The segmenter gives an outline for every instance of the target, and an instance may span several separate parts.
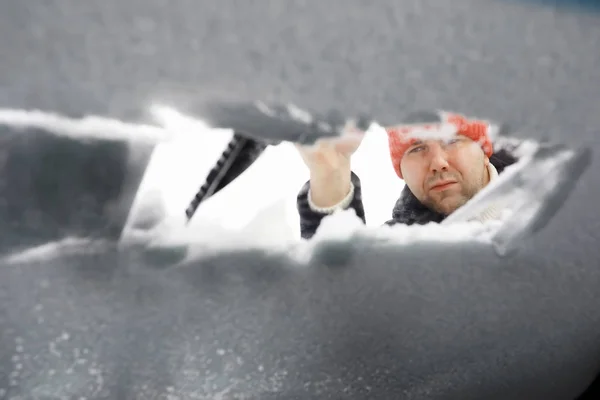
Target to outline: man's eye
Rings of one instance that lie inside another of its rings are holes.
[[[414,153],[418,151],[423,149],[425,147],[423,146],[416,146],[409,150],[409,153]]]
[[[448,144],[453,144],[457,143],[462,139],[458,138],[452,138],[454,139],[450,139],[448,142]]]

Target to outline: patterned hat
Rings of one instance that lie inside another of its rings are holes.
[[[409,115],[406,124],[388,127],[384,128],[388,134],[390,155],[394,170],[399,177],[403,180],[400,163],[404,154],[417,140],[450,138],[457,134],[466,136],[480,144],[486,156],[490,157],[493,153],[493,148],[491,134],[494,125],[488,121],[470,119],[460,114],[443,111],[434,112],[416,113]]]

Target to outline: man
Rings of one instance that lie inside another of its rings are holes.
[[[386,224],[425,224],[431,222],[439,223],[473,197],[509,165],[518,160],[505,150],[494,152],[491,137],[492,125],[484,121],[471,120],[459,114],[443,112],[412,113],[406,120],[406,125],[386,128],[392,165],[399,178],[405,180],[405,187],[392,212],[392,218]],[[361,194],[360,178],[351,170],[351,156],[358,148],[363,138],[363,134],[353,134],[339,140],[319,143],[311,149],[298,146],[299,151],[310,172],[310,178],[298,193],[297,206],[300,217],[301,237],[308,239],[314,235],[324,217],[337,210],[350,208],[354,209],[358,217],[366,223]],[[483,221],[499,217],[499,210],[491,208],[484,211],[475,219]]]

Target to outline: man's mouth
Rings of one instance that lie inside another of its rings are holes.
[[[444,182],[439,182],[434,185],[430,188],[430,190],[435,191],[440,191],[445,190],[458,183],[455,181],[442,181]]]

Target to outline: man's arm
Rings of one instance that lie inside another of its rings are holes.
[[[364,208],[362,202],[361,185],[359,177],[353,172],[351,174],[351,186],[350,191],[344,199],[334,206],[323,208],[315,206],[310,197],[310,181],[307,181],[303,186],[297,196],[297,208],[299,213],[300,219],[301,237],[305,239],[310,239],[316,232],[323,218],[339,209],[346,209],[350,208],[354,209],[358,217],[366,224]]]

